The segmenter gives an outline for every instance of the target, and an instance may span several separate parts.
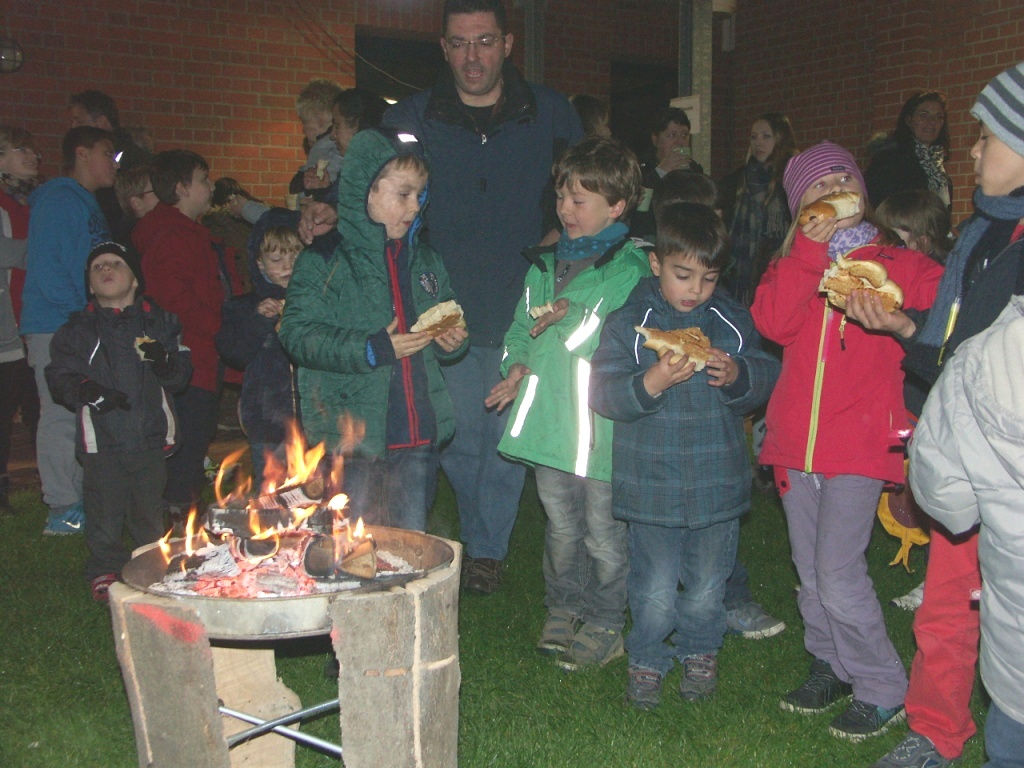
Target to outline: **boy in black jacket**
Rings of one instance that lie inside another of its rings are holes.
[[[157,540],[164,532],[162,495],[166,477],[165,458],[176,445],[176,421],[170,392],[183,389],[192,373],[189,352],[179,344],[181,330],[177,318],[141,295],[142,275],[138,258],[118,243],[104,242],[95,247],[88,256],[85,274],[91,301],[56,332],[50,344],[51,360],[44,373],[54,400],[77,413],[76,454],[83,467],[83,491],[86,514],[85,537],[89,553],[85,568],[95,601],[106,602],[108,589],[130,557],[121,540],[125,526],[137,547]]]

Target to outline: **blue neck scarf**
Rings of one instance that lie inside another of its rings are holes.
[[[620,222],[614,222],[595,235],[569,239],[564,229],[556,246],[555,253],[557,260],[568,261],[576,261],[601,255],[615,243],[625,238],[628,232],[626,225]]]
[[[971,254],[993,224],[1004,223],[1012,234],[1012,225],[1024,217],[1024,196],[985,196],[977,186],[974,193],[973,200],[976,212],[963,227],[956,243],[947,259],[936,297],[918,339],[927,346],[940,347],[945,341],[945,334],[950,315],[954,305],[958,305],[962,296],[965,275]]]

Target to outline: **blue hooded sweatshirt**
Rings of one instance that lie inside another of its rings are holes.
[[[84,279],[87,256],[94,246],[110,239],[107,223],[94,195],[71,177],[59,177],[40,186],[29,196],[30,214],[26,271],[20,328],[22,334],[40,334],[53,333],[67,321],[71,314],[84,308],[87,302]]]

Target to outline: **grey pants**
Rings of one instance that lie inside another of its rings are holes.
[[[75,455],[76,414],[53,401],[43,373],[50,360],[50,344],[53,334],[29,334],[25,336],[29,364],[33,370],[40,401],[40,416],[37,429],[36,445],[38,473],[41,481],[43,501],[53,512],[62,512],[82,501],[82,469]]]
[[[628,550],[625,523],[612,517],[611,484],[593,479],[583,478],[550,467],[536,466],[535,473],[538,493],[548,518],[543,564],[547,609],[570,614],[605,629],[621,630],[625,621]]]
[[[839,475],[829,478],[788,469],[789,490],[782,494],[793,558],[801,583],[798,606],[805,625],[805,648],[815,657],[828,662],[839,677],[853,684],[854,698],[891,709],[903,703],[907,687],[907,676],[901,660],[888,637],[880,605],[867,569],[866,552],[883,483],[879,480],[855,475]]]

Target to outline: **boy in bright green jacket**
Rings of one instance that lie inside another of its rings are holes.
[[[627,550],[625,524],[611,517],[611,461],[612,423],[589,409],[590,358],[597,347],[604,318],[624,302],[639,279],[650,274],[647,255],[627,237],[628,229],[621,221],[632,211],[640,189],[640,169],[633,154],[613,140],[594,137],[569,149],[554,168],[558,215],[564,230],[556,246],[527,252],[532,264],[526,276],[524,292],[506,336],[502,373],[506,378],[493,389],[486,404],[500,408],[515,402],[498,451],[534,467],[538,491],[548,517],[544,561],[548,615],[537,648],[542,653],[558,654],[558,666],[571,671],[587,665],[603,665],[623,653],[622,635],[626,603]]]

